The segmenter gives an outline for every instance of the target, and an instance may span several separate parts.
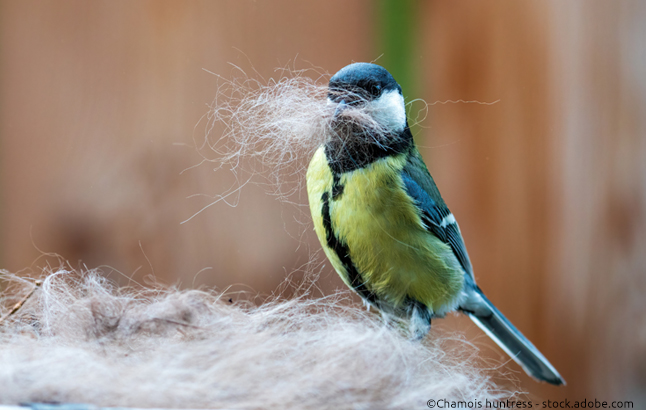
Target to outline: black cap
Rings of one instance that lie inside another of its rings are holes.
[[[384,91],[397,90],[401,93],[401,88],[390,73],[385,69],[378,65],[370,63],[353,63],[341,69],[330,79],[328,97],[333,101],[338,102],[343,99],[346,100],[349,96],[351,100],[365,99],[370,100],[378,98]]]

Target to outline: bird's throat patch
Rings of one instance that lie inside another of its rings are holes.
[[[373,141],[367,131],[355,130],[346,141],[339,138],[333,138],[325,144],[325,155],[330,168],[334,174],[341,174],[363,168],[376,161],[383,158],[404,153],[412,147],[413,141],[412,135],[408,127],[397,135],[387,136],[384,141]]]

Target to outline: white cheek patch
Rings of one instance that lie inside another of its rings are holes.
[[[396,90],[392,90],[384,93],[377,99],[370,103],[370,113],[375,120],[384,127],[389,130],[400,132],[405,128],[406,124],[405,106],[403,96]]]

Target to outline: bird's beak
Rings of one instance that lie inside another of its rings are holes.
[[[337,118],[341,113],[343,111],[347,108],[348,108],[348,104],[344,101],[346,100],[341,100],[337,105],[334,113],[333,118]]]

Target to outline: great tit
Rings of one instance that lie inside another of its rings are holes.
[[[473,271],[456,219],[447,207],[414,142],[407,120],[402,89],[386,69],[371,63],[355,63],[342,68],[329,80],[327,104],[331,106],[330,137],[315,151],[306,174],[308,197],[316,233],[327,256],[345,284],[361,296],[365,302],[387,314],[408,320],[414,337],[421,339],[431,330],[431,319],[456,310],[466,314],[533,378],[556,385],[565,384],[564,380],[548,361],[502,314],[485,296],[475,282]]]

